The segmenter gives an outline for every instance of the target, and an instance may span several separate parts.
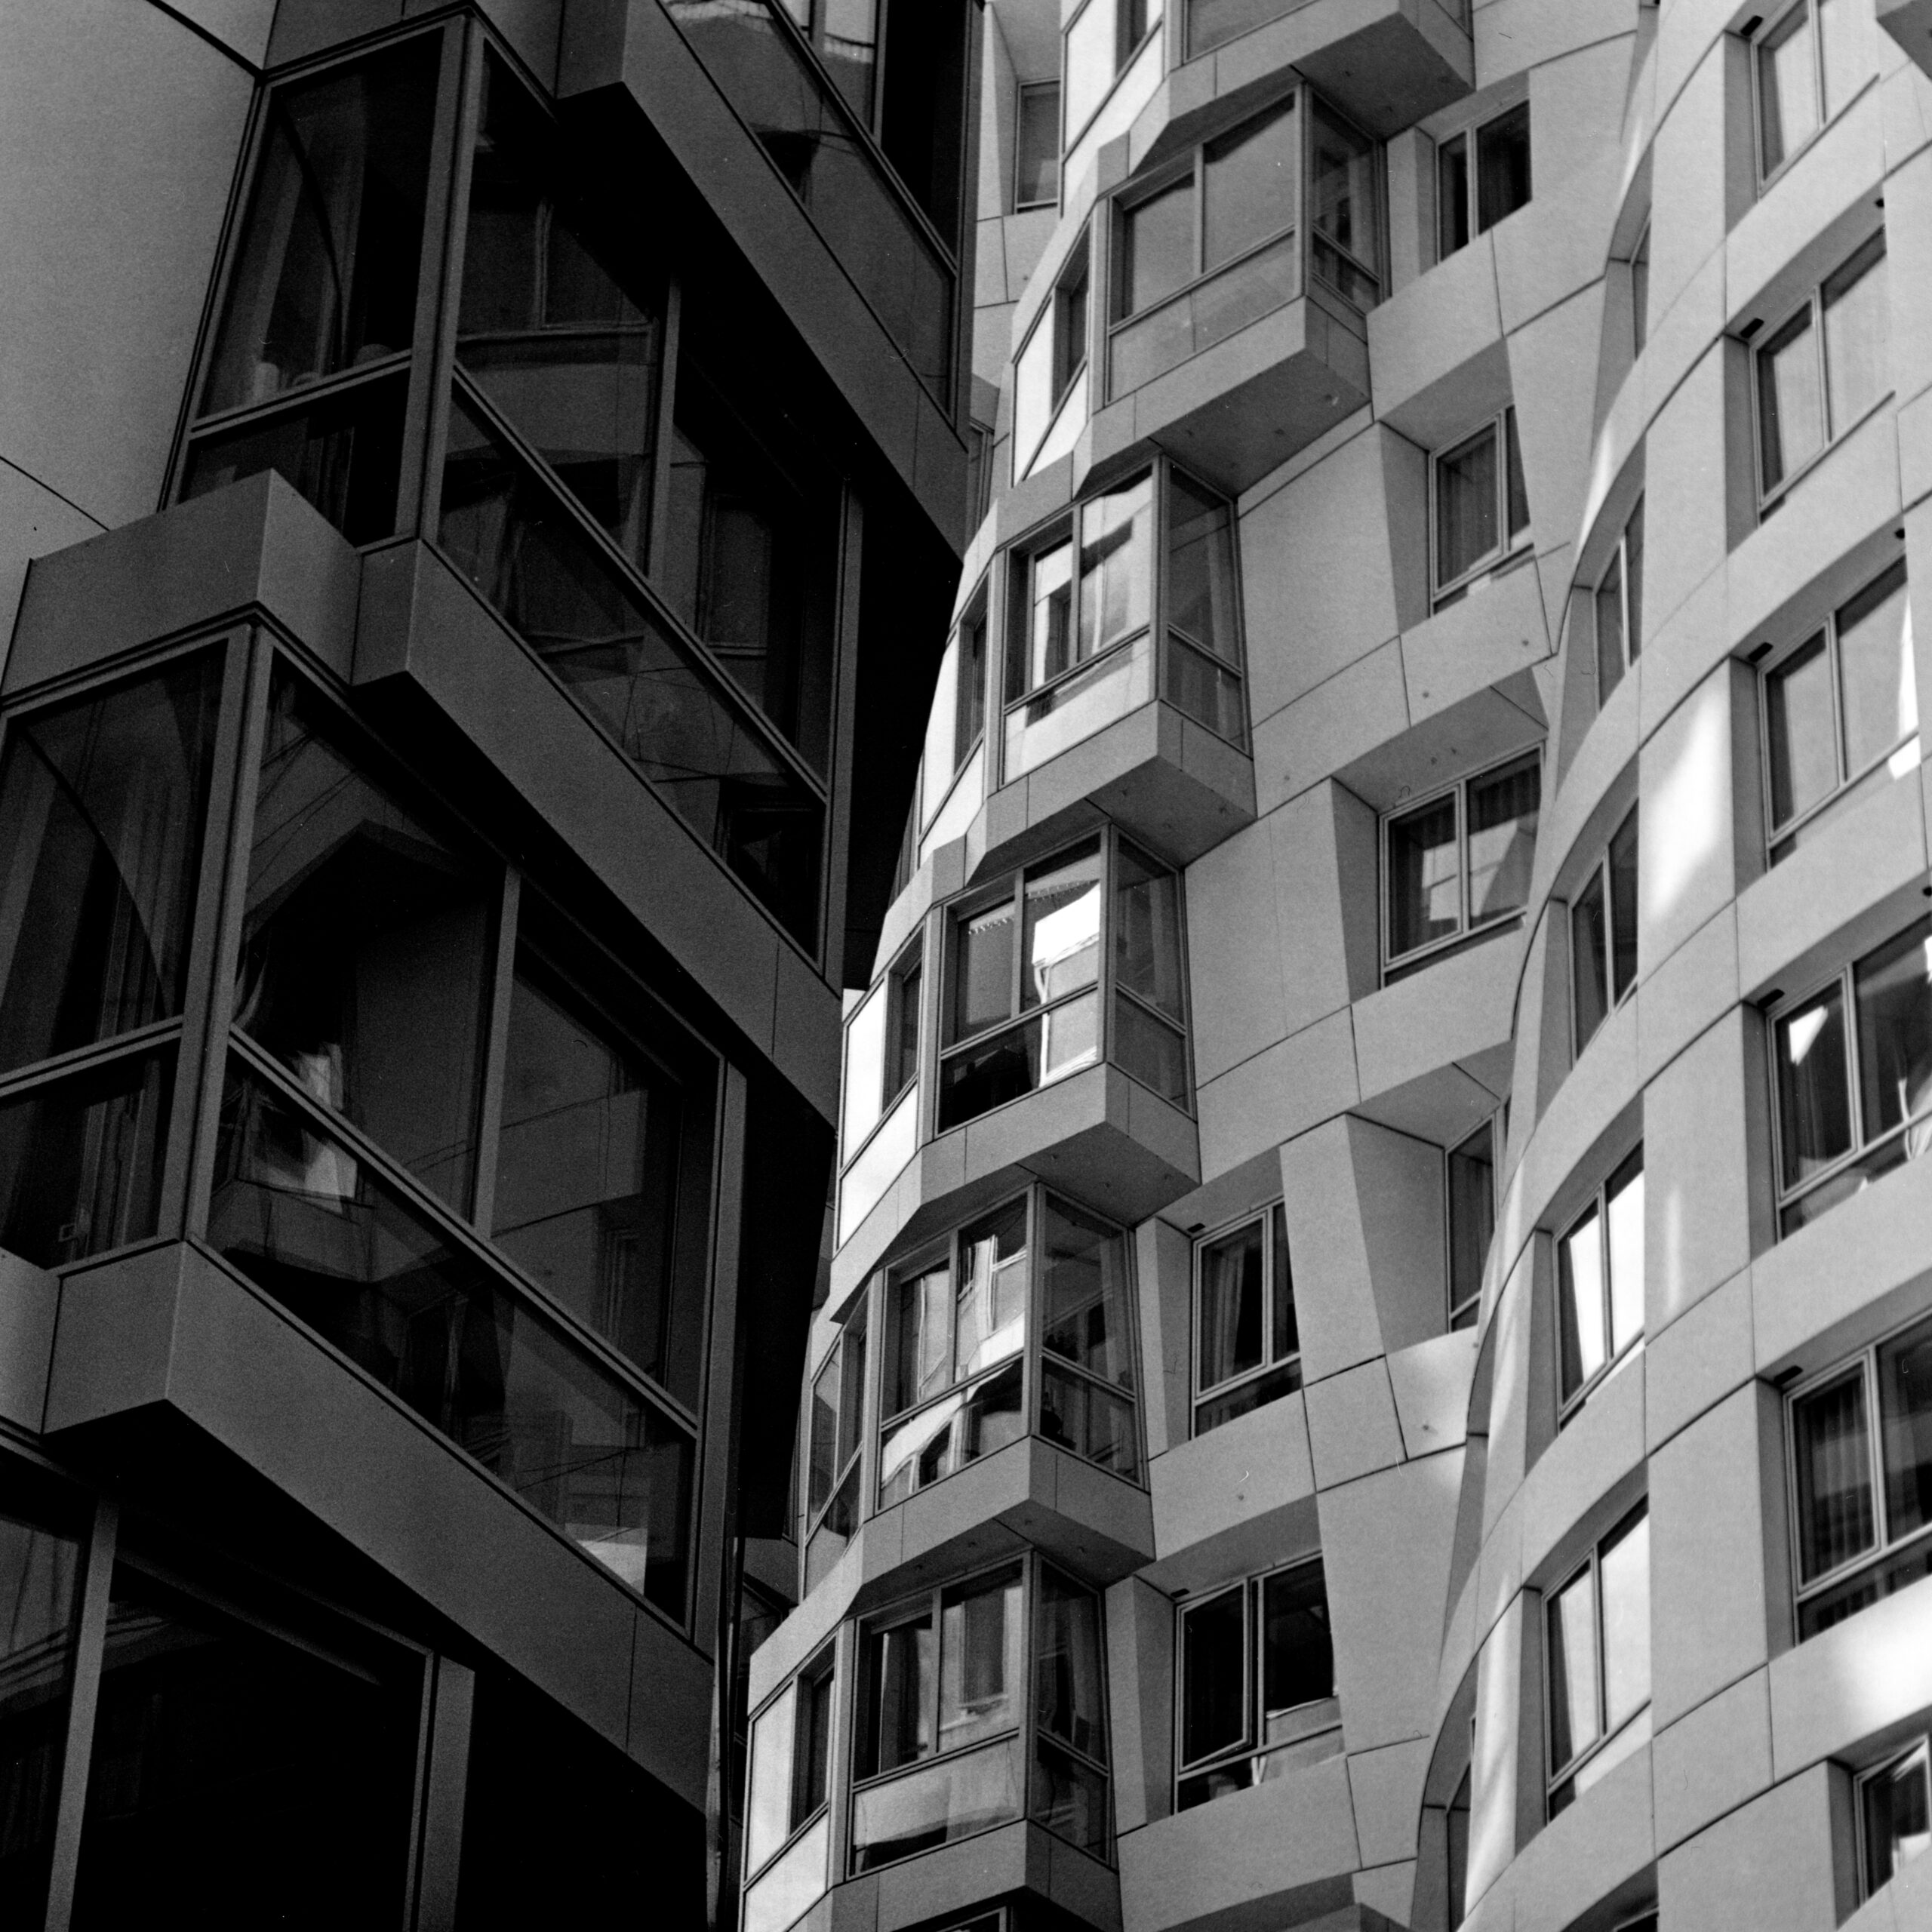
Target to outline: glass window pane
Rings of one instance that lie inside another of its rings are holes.
[[[1110,88],[1115,76],[1115,20],[1112,0],[1089,0],[1066,33],[1065,65],[1066,132],[1069,145],[1078,137]]]
[[[359,769],[321,701],[293,675],[280,672],[273,687],[257,806],[235,1008],[235,1020],[317,1100],[344,1113],[453,1208],[467,1210],[475,1153],[484,1004],[494,956],[490,938],[495,882],[483,857]]]
[[[983,606],[977,614],[968,617],[961,625],[958,648],[952,765],[955,771],[962,765],[983,733],[986,706],[986,617]],[[935,784],[943,783],[944,772],[935,771]]]
[[[1451,583],[1500,546],[1497,431],[1492,424],[1436,460],[1436,581],[1439,586]]]
[[[1921,1854],[1932,1844],[1932,1762],[1928,1762],[1928,1747],[1922,1741],[1905,1756],[1865,1780],[1860,1792],[1866,1859],[1865,1883],[1867,1896],[1887,1882],[1903,1863]]]
[[[1040,1571],[1040,1605],[1036,1669],[1035,1714],[1038,1727],[1102,1764],[1108,1761],[1106,1720],[1103,1695],[1100,1602],[1094,1593],[1063,1580],[1050,1568]]]
[[[1461,928],[1461,889],[1457,797],[1452,793],[1388,822],[1389,911],[1389,953],[1392,959]]]
[[[1198,1604],[1183,1607],[1182,1614],[1183,1692],[1181,1763],[1191,1764],[1226,1749],[1254,1743],[1248,1717],[1245,1651],[1247,1586],[1241,1584]]]
[[[1778,1021],[1776,1031],[1782,1180],[1787,1190],[1846,1152],[1852,1144],[1851,1106],[1846,1060],[1842,993],[1835,983],[1826,994]]]
[[[1131,1481],[1139,1469],[1134,1404],[1095,1383],[1075,1375],[1050,1361],[1043,1365],[1038,1433],[1042,1438]]]
[[[1482,232],[1530,202],[1532,195],[1530,106],[1526,101],[1478,129],[1477,135],[1477,230]]]
[[[937,1657],[931,1616],[929,1613],[915,1619],[866,1634],[864,1679],[861,1687],[861,1714],[855,1771],[862,1778],[931,1755],[934,1747],[932,1728]]]
[[[1562,1395],[1567,1400],[1601,1369],[1607,1358],[1603,1278],[1602,1235],[1598,1214],[1594,1208],[1559,1242],[1558,1318]]]
[[[755,1720],[752,1728],[746,1826],[746,1872],[756,1872],[783,1843],[790,1832],[797,1688],[796,1682],[788,1685]]]
[[[1758,51],[1758,86],[1762,169],[1769,174],[1816,132],[1819,122],[1814,48],[1808,0],[1801,0],[1764,35]]]
[[[1821,631],[1764,678],[1767,760],[1774,829],[1829,795],[1839,782],[1830,679],[1831,672],[1825,634]]]
[[[1117,846],[1114,946],[1115,982],[1180,1022],[1184,1018],[1178,880],[1172,872],[1155,864],[1123,841]]]
[[[1015,475],[1023,476],[1048,429],[1056,398],[1054,383],[1055,335],[1051,306],[1034,328],[1015,362],[1014,431]]]
[[[1608,1304],[1611,1355],[1620,1354],[1643,1332],[1644,1323],[1644,1190],[1641,1147],[1613,1175],[1606,1189],[1607,1235],[1610,1275]]]
[[[1033,557],[1029,567],[1018,574],[1027,587],[1028,601],[1017,614],[1009,652],[1008,697],[1012,699],[1057,676],[1071,665],[1072,546],[1063,543]]]
[[[1257,1219],[1204,1246],[1200,1250],[1199,1386],[1204,1391],[1262,1364],[1263,1342],[1263,1221]]]
[[[814,1380],[809,1407],[806,1505],[808,1520],[822,1509],[830,1497],[838,1474],[839,1379],[836,1360],[828,1361]]]
[[[1598,1711],[1595,1574],[1587,1567],[1550,1601],[1548,1611],[1548,1670],[1550,1700],[1550,1770],[1555,1773],[1595,1741],[1600,1732]]]
[[[1012,1015],[1014,906],[1009,897],[977,913],[955,916],[952,1038],[962,1039]]]
[[[955,1318],[955,1377],[961,1381],[1018,1353],[1023,1343],[1027,1303],[1026,1200],[1023,1196],[961,1232],[959,1238],[959,1278]]]
[[[877,0],[821,0],[823,31],[817,41],[820,56],[839,91],[863,123],[871,124],[878,38]]]
[[[1015,209],[1023,209],[1054,202],[1058,195],[1060,150],[1060,86],[1055,82],[1021,86],[1019,91],[1014,192]]]
[[[1651,1694],[1650,1562],[1647,1517],[1645,1514],[1604,1546],[1601,1557],[1606,1730],[1614,1730],[1630,1715],[1650,1702]]]
[[[1620,682],[1626,669],[1621,549],[1613,553],[1611,563],[1593,595],[1599,705],[1605,701]]]
[[[1291,10],[1297,0],[1189,0],[1187,17],[1187,57],[1196,57]]]
[[[202,653],[153,676],[78,703],[29,714],[11,721],[0,787],[0,1069],[10,1069],[106,1039],[180,1012],[213,759],[222,669],[220,653]]]
[[[1269,1212],[1271,1251],[1270,1290],[1271,1310],[1270,1360],[1278,1364],[1299,1353],[1299,1335],[1284,1204],[1278,1203]]]
[[[1150,617],[1153,512],[1153,478],[1150,473],[1125,488],[1091,498],[1082,506],[1077,660],[1086,660],[1146,626]]]
[[[875,988],[852,1016],[845,1028],[842,1102],[841,1158],[849,1159],[872,1130],[884,1109],[887,1024],[890,1001],[886,988]]]
[[[1868,1141],[1923,1111],[1932,1101],[1932,918],[1920,921],[1860,962],[1854,972],[1863,1135]]]
[[[1808,306],[1777,332],[1759,352],[1757,361],[1762,487],[1767,491],[1809,460],[1823,444],[1826,432],[1817,355]]]
[[[1531,521],[1526,477],[1519,438],[1516,410],[1512,407],[1505,412],[1507,498],[1507,532],[1511,543],[1527,531]]]
[[[1575,1051],[1580,1054],[1607,1015],[1611,1003],[1608,961],[1608,924],[1604,874],[1600,869],[1593,872],[1571,908],[1571,943]]]
[[[1376,143],[1317,102],[1312,107],[1310,220],[1317,238],[1340,250],[1372,278],[1380,278],[1382,255],[1380,205],[1375,163]],[[1364,296],[1372,303],[1379,291],[1379,282],[1346,275],[1337,275],[1324,249],[1317,248],[1316,262],[1352,298]]]
[[[1223,500],[1211,496],[1177,472],[1169,472],[1169,566],[1167,590],[1169,626],[1229,664],[1238,664],[1232,524],[1230,506]]]
[[[943,1753],[1017,1727],[1025,1637],[1021,1574],[1016,1571],[999,1577],[949,1589],[942,1598],[939,1723],[936,1749]]]
[[[1824,112],[1827,118],[1836,114],[1871,75],[1874,67],[1867,35],[1868,13],[1853,0],[1815,0],[1823,78]]]
[[[1298,128],[1293,95],[1204,149],[1204,269],[1210,271],[1238,256],[1264,238],[1295,223],[1297,197]]]
[[[1032,1815],[1057,1835],[1100,1860],[1106,1858],[1109,1838],[1108,1784],[1106,1777],[1041,1734],[1037,1737]],[[994,1932],[995,1921],[986,1921],[982,1932]]]
[[[1877,1536],[1863,1368],[1857,1367],[1793,1403],[1792,1415],[1797,1484],[1801,1582],[1810,1582],[1875,1546]]]
[[[1130,998],[1118,995],[1114,1004],[1110,1057],[1114,1063],[1155,1094],[1175,1105],[1186,1106],[1188,1091],[1186,1047],[1183,1035]]]
[[[847,1325],[839,1349],[840,1377],[837,1460],[838,1467],[843,1471],[859,1450],[863,1425],[868,1342],[865,1303],[863,1300]]]
[[[896,1097],[915,1078],[918,1069],[922,994],[922,952],[916,948],[910,958],[894,970],[888,984],[887,1035],[882,1091],[888,1100]]]
[[[1118,284],[1121,319],[1155,305],[1184,285],[1194,276],[1194,183],[1191,176],[1127,210],[1121,223],[1121,257]],[[1090,7],[1102,4],[1103,0],[1089,0]]]
[[[1021,991],[1022,1009],[1048,1004],[1094,983],[1098,978],[1102,863],[1099,849],[1094,845],[1050,869],[1028,874],[1024,887],[1024,968]]]
[[[950,1269],[943,1265],[895,1282],[891,1291],[896,1343],[884,1395],[884,1412],[889,1417],[913,1406],[946,1388],[952,1380],[951,1358],[952,1302]]]
[[[1472,923],[1498,917],[1519,909],[1527,901],[1539,818],[1540,764],[1534,757],[1472,781],[1468,786],[1469,900]]]
[[[1447,1155],[1447,1203],[1449,1226],[1449,1297],[1452,1314],[1469,1307],[1469,1321],[1474,1321],[1473,1302],[1478,1295],[1495,1221],[1493,1123],[1487,1121]]]
[[[1263,1718],[1335,1695],[1332,1639],[1322,1564],[1316,1561],[1266,1577],[1261,1584],[1261,1687]],[[1275,1741],[1272,1725],[1264,1732],[1263,1743]]]
[[[411,346],[441,39],[433,34],[310,83],[275,90],[270,95],[263,147],[202,408],[208,412],[266,400],[297,386]]]
[[[1891,570],[1838,612],[1836,620],[1844,725],[1847,776],[1855,775],[1917,733],[1918,722],[1910,612],[1903,565]]]
[[[1468,136],[1460,134],[1441,143],[1437,151],[1438,246],[1439,259],[1444,258],[1468,244],[1470,238],[1470,192]]]
[[[1638,819],[1635,807],[1610,840],[1607,860],[1611,913],[1611,955],[1613,1001],[1620,1001],[1635,981],[1638,964]]]
[[[1847,264],[1824,283],[1822,294],[1829,433],[1835,437],[1846,433],[1890,386],[1887,352],[1887,288],[1884,235],[1881,232],[1859,251]]]
[[[1932,1324],[1922,1323],[1881,1346],[1877,1357],[1887,1541],[1896,1541],[1932,1524]]]
[[[1044,1211],[1045,1244],[1042,1347],[1048,1352],[1127,1390],[1135,1387],[1125,1238],[1120,1231],[1048,1195]]]
[[[854,1793],[852,1820],[852,1865],[855,1872],[866,1872],[1020,1817],[1023,1809],[1023,1767],[1018,1736],[950,1756],[909,1776]]]
[[[834,1679],[829,1666],[800,1679],[790,1819],[794,1829],[826,1802],[828,1789]]]

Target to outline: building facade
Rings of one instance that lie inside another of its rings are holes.
[[[971,273],[964,243],[980,26],[969,0],[16,0],[0,6],[0,1921],[23,1928],[731,1923],[741,1577],[793,1577],[788,1465],[835,1160],[841,992],[869,974],[967,532]]]
[[[751,1656],[745,1932],[1898,1932],[1932,1924],[1932,891],[1915,616],[1932,579],[1932,11],[1921,0],[1072,0],[1041,11],[992,0],[983,54],[974,414],[982,490],[891,906],[863,995],[848,998],[834,1254],[811,1347],[797,1499],[801,1599]]]

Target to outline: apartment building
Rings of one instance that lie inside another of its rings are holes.
[[[835,1162],[841,992],[870,973],[968,527],[971,263],[965,245],[980,23],[968,0],[14,0],[0,6],[0,1919],[9,1927],[485,1927],[732,1922],[734,1689],[741,1574],[792,1579],[789,1461]]]
[[[1932,8],[1921,0],[990,0],[983,47],[973,409],[981,491],[891,903],[863,996],[848,998],[834,1254],[811,1340],[796,1510],[801,1598],[751,1655],[744,1932],[1820,1932],[1932,1925],[1932,882],[1918,663],[1932,540]]]

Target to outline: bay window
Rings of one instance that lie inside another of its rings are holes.
[[[1545,1610],[1549,1813],[1553,1818],[1648,1740],[1651,1735],[1650,1556],[1647,1504],[1640,1504],[1588,1553],[1580,1566],[1546,1597]]]
[[[1540,810],[1540,754],[1532,752],[1455,784],[1421,804],[1408,808],[1383,820],[1385,900],[1384,958],[1388,968],[1405,969],[1521,912],[1527,900]]]
[[[1921,1316],[1822,1375],[1801,1383],[1787,1398],[1799,1640],[1813,1636],[1932,1573],[1932,1321]]]
[[[812,1381],[808,1403],[804,1589],[808,1593],[829,1573],[857,1531],[862,1512],[860,1482],[867,1361],[866,1309],[863,1301]]]
[[[1644,503],[1640,496],[1626,523],[1592,595],[1592,603],[1598,678],[1598,702],[1601,707],[1638,657],[1641,645]]]
[[[1860,1895],[1867,1898],[1888,1882],[1903,1863],[1923,1854],[1932,1843],[1932,1740],[1921,1735],[1901,1752],[1859,1777],[1857,1785]]]
[[[1195,1247],[1195,1353],[1194,1432],[1197,1436],[1301,1387],[1303,1377],[1284,1204],[1278,1203],[1225,1232],[1198,1241]]]
[[[1904,564],[1892,565],[1792,649],[1768,661],[1763,671],[1762,694],[1770,857],[1774,865],[1789,856],[1821,822],[1872,789],[1916,767],[1920,758],[1915,654]]]
[[[1437,146],[1438,260],[1445,258],[1532,200],[1530,103],[1524,101],[1472,128],[1444,138]]]
[[[1565,1420],[1642,1335],[1644,1324],[1644,1244],[1642,1148],[1640,1145],[1620,1164],[1558,1243],[1558,1369],[1562,1420]]]
[[[1180,1687],[1176,1809],[1181,1811],[1278,1778],[1341,1753],[1343,1742],[1324,1567],[1318,1556],[1183,1604],[1180,1611]]]
[[[1780,1231],[1789,1234],[1932,1145],[1932,918],[1926,917],[1841,970],[1824,986],[1788,1004],[1773,1023]]]
[[[1868,20],[1852,0],[1797,0],[1756,36],[1754,57],[1760,172],[1767,182],[1778,173],[1857,93],[1873,72],[1866,40]]]
[[[1638,956],[1638,813],[1634,806],[1611,838],[1604,855],[1591,869],[1569,906],[1574,1054],[1580,1054],[1611,1012],[1623,1001],[1635,983]]]
[[[823,1893],[827,1882],[829,1842],[829,1795],[835,1682],[833,1656],[829,1648],[783,1687],[752,1721],[745,1830],[742,1924],[745,1932],[784,1932]]]
[[[1455,602],[1501,568],[1529,560],[1531,517],[1514,408],[1509,406],[1487,424],[1431,459],[1433,580],[1437,608]]]

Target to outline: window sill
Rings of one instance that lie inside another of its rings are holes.
[[[1433,594],[1431,614],[1438,614],[1481,591],[1534,560],[1533,527],[1525,530],[1511,550],[1493,563],[1487,564],[1463,579]]]
[[[1382,983],[1386,988],[1500,936],[1521,928],[1526,909],[1521,906],[1497,916],[1465,933],[1453,936],[1384,962]]]

